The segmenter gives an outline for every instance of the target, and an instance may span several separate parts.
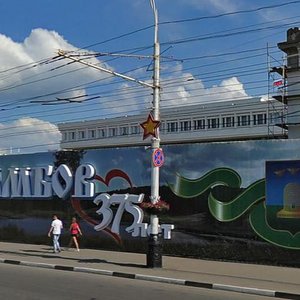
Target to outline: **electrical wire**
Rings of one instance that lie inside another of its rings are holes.
[[[237,36],[237,35],[246,34],[264,31],[273,29],[282,28],[283,26],[287,27],[292,26],[299,24],[299,22],[290,22],[292,23],[288,23],[260,28],[244,30],[236,32],[227,33],[215,34],[208,34],[197,36],[182,39],[166,41],[160,43],[162,46],[173,45],[202,41],[207,40],[214,39]]]
[[[291,5],[300,3],[300,1],[291,1],[289,2],[285,2],[283,3],[266,6],[258,7],[253,9],[241,10],[230,12],[215,15],[207,16],[203,16],[185,19],[169,21],[160,22],[159,25],[163,25],[181,23],[191,22],[205,20],[218,18],[222,17],[227,16],[242,14],[251,13],[260,11],[265,10]]]

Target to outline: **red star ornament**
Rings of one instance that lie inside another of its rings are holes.
[[[143,139],[145,139],[150,136],[152,136],[156,138],[158,137],[157,134],[157,130],[160,125],[160,121],[158,121],[154,120],[154,119],[151,113],[148,116],[147,121],[144,122],[139,125],[144,129]]]

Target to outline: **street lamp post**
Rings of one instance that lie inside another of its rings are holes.
[[[93,68],[110,74],[128,81],[134,82],[143,86],[152,88],[153,92],[153,99],[152,116],[155,121],[159,122],[160,118],[160,47],[158,39],[158,12],[155,4],[155,0],[149,0],[154,14],[154,40],[153,63],[154,64],[153,71],[153,83],[151,84],[111,70],[89,63],[71,55],[62,50],[58,50],[58,55],[71,60]],[[162,268],[162,253],[161,244],[159,236],[159,219],[157,215],[150,215],[150,232],[148,244],[147,259],[147,267],[152,268]],[[159,199],[159,167],[152,162],[151,175],[151,201],[154,205]],[[153,136],[151,143],[152,153],[152,157],[156,149],[157,151],[160,147],[159,128],[157,128],[155,136]]]
[[[153,61],[154,65],[153,72],[153,103],[152,114],[155,121],[160,121],[160,47],[158,39],[158,14],[155,3],[155,0],[150,0],[154,15],[154,46]],[[150,215],[150,234],[148,243],[147,260],[147,267],[152,268],[162,268],[162,252],[161,245],[159,237],[159,220],[157,215]],[[152,161],[151,176],[151,201],[154,205],[159,199],[159,167],[155,166]],[[152,156],[156,149],[160,148],[159,128],[157,128],[157,136],[152,138],[151,146],[152,150]]]

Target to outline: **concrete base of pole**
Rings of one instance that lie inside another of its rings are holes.
[[[151,234],[150,235],[148,241],[147,261],[147,267],[150,268],[162,268],[162,246],[159,235]]]

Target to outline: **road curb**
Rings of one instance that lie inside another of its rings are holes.
[[[186,286],[209,289],[228,291],[248,294],[264,296],[294,300],[300,300],[300,294],[288,293],[284,292],[265,289],[252,288],[246,287],[213,283],[202,282],[180,279],[164,277],[148,275],[128,273],[122,272],[116,272],[107,270],[90,268],[80,267],[74,267],[61,265],[57,265],[45,263],[41,263],[25,261],[21,261],[8,259],[0,259],[0,263],[34,267],[52,269],[66,271],[78,272],[101,275],[124,278],[133,279],[156,282],[162,283],[182,285]]]

